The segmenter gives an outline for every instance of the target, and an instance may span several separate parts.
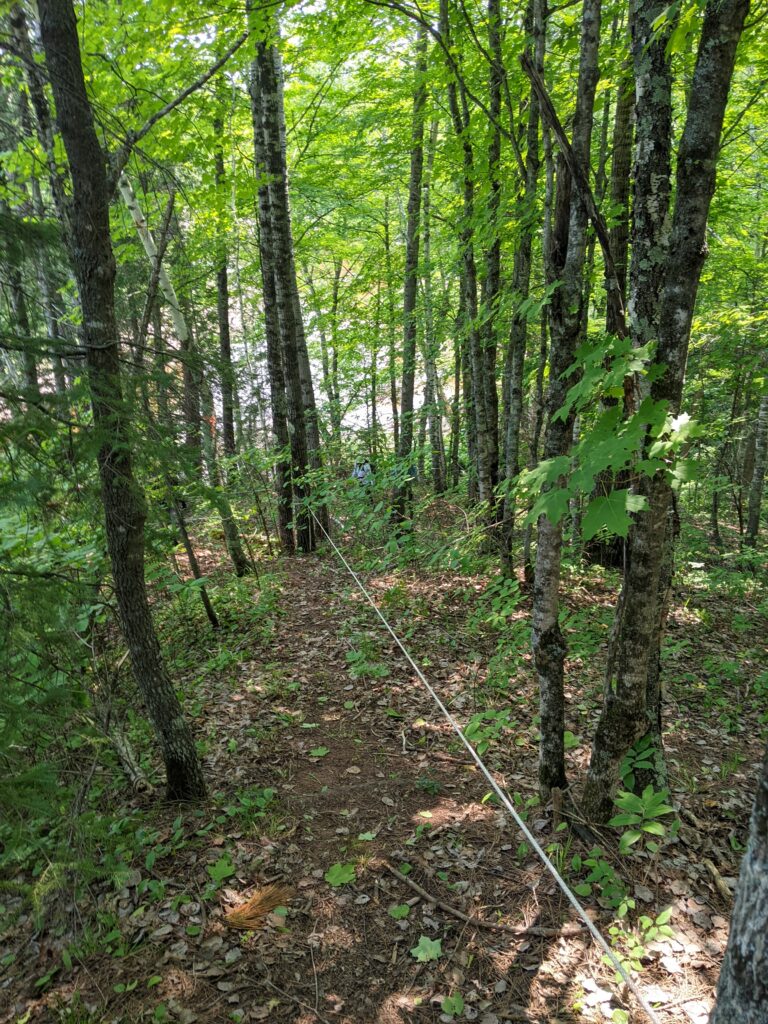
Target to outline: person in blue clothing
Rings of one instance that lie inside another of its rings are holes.
[[[351,474],[352,478],[358,480],[364,492],[370,494],[373,484],[373,468],[369,459],[365,456],[359,456],[356,460]]]

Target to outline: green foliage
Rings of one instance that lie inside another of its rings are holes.
[[[637,410],[624,414],[624,380],[637,374],[650,382],[665,369],[651,362],[653,351],[651,344],[634,349],[630,338],[620,339],[607,336],[597,344],[592,343],[579,349],[577,361],[566,373],[578,378],[568,391],[565,404],[554,414],[556,418],[565,418],[573,411],[584,415],[587,421],[582,430],[580,439],[568,455],[545,460],[521,474],[517,486],[520,495],[532,503],[526,522],[535,522],[542,513],[555,523],[565,516],[573,499],[590,498],[582,519],[583,539],[588,540],[598,535],[626,537],[634,515],[646,506],[645,496],[627,488],[618,488],[605,495],[594,496],[596,482],[602,474],[616,475],[622,472],[650,477],[658,472],[666,474],[675,487],[691,479],[691,465],[676,458],[699,430],[686,413],[673,418],[667,414],[666,404],[645,398]],[[585,415],[605,400],[612,403],[590,418]]]
[[[402,920],[408,916],[411,908],[408,904],[400,904],[389,908],[388,912],[389,916],[396,920]]]
[[[356,877],[356,868],[354,863],[343,863],[337,862],[328,869],[324,874],[324,878],[332,887],[336,888],[354,881]]]
[[[411,954],[419,963],[425,963],[438,960],[442,954],[442,942],[440,939],[432,940],[422,934],[416,946],[410,949]]]
[[[517,722],[511,719],[511,708],[500,711],[489,710],[472,715],[464,729],[465,736],[475,747],[481,757],[494,742],[498,742],[504,734],[517,726]]]
[[[651,734],[647,734],[639,739],[625,756],[620,767],[620,776],[626,790],[633,792],[635,787],[636,773],[646,773],[653,769],[657,752]]]
[[[619,849],[621,853],[627,853],[645,834],[661,837],[665,836],[670,826],[659,819],[675,813],[674,808],[665,802],[669,796],[668,790],[655,791],[652,785],[648,785],[640,795],[620,790],[613,799],[616,804],[623,812],[610,818],[609,824],[615,827],[631,826],[622,833]],[[650,843],[648,848],[657,849],[659,845]]]
[[[459,1016],[464,1012],[464,1000],[460,992],[457,991],[443,999],[441,1003],[441,1008],[443,1012],[452,1018]]]

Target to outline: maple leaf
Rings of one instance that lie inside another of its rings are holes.
[[[607,496],[593,499],[589,504],[582,521],[583,538],[587,541],[603,530],[610,535],[626,537],[631,523],[630,513],[638,511],[646,507],[647,502],[645,497],[632,493],[626,489],[613,491]]]

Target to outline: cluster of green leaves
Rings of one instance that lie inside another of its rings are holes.
[[[634,479],[663,471],[675,486],[692,478],[691,463],[676,456],[697,430],[686,413],[673,418],[667,414],[667,404],[646,397],[635,411],[627,414],[624,401],[624,381],[638,376],[650,384],[665,368],[652,362],[653,344],[633,349],[631,340],[605,336],[600,343],[581,346],[577,361],[566,373],[577,378],[568,391],[564,405],[554,413],[554,419],[565,419],[574,411],[582,414],[604,405],[583,427],[580,439],[569,454],[542,461],[534,469],[523,471],[517,486],[519,493],[533,503],[526,521],[535,522],[543,513],[555,524],[566,514],[572,499],[590,498],[582,519],[582,536],[586,541],[599,534],[627,537],[633,514],[647,506],[645,497],[628,487],[611,490],[607,495],[592,496],[599,475],[627,473]]]

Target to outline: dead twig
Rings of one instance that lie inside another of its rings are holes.
[[[425,900],[452,916],[472,926],[503,932],[519,937],[530,936],[553,937],[575,933],[581,929],[579,922],[568,922],[560,928],[548,928],[537,926],[510,926],[471,916],[434,896],[420,886],[413,880],[399,871],[386,861],[381,862],[393,876],[410,888]]]

